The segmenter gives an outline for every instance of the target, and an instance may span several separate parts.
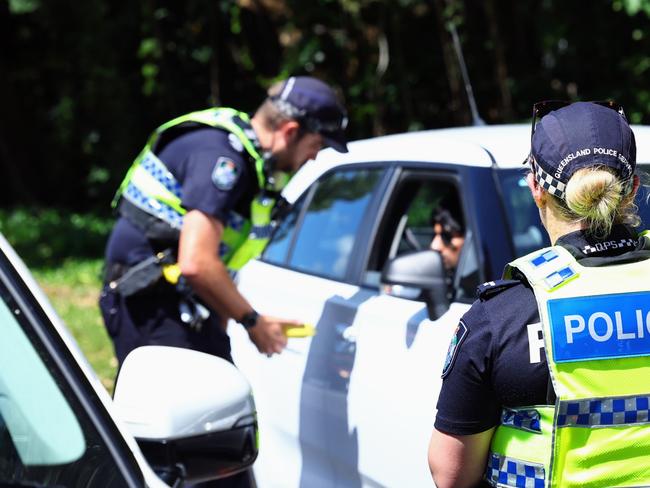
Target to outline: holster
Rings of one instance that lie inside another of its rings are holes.
[[[166,249],[146,259],[134,266],[128,267],[118,264],[113,264],[107,268],[106,279],[109,288],[114,291],[125,297],[147,290],[157,284],[162,278],[163,265],[172,264],[176,261],[173,249]]]

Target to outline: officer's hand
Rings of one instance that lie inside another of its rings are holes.
[[[256,325],[248,329],[249,336],[260,352],[269,355],[282,352],[287,343],[287,339],[284,330],[283,324],[292,324],[295,322],[264,315],[259,315]]]

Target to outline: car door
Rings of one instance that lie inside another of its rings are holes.
[[[260,453],[254,467],[258,486],[291,486],[328,487],[337,485],[337,470],[341,468],[332,458],[331,444],[337,442],[340,450],[356,444],[348,435],[345,391],[351,369],[349,342],[343,340],[361,304],[375,293],[351,283],[349,276],[354,266],[354,258],[365,245],[392,170],[388,165],[353,165],[328,172],[298,201],[293,210],[277,230],[262,259],[248,264],[237,277],[240,290],[261,313],[302,320],[315,325],[317,332],[313,338],[289,339],[288,347],[281,355],[268,358],[258,354],[239,325],[233,324],[228,328],[233,341],[233,355],[235,362],[251,382],[256,401],[260,428]]]
[[[384,164],[384,171],[370,165],[343,166],[324,175],[297,203],[293,211],[277,229],[262,259],[248,264],[238,276],[240,291],[263,313],[301,319],[316,325],[317,333],[312,339],[290,339],[285,353],[270,359],[258,354],[239,325],[230,326],[235,361],[252,383],[260,420],[261,452],[254,469],[259,486],[429,486],[430,478],[426,464],[426,444],[433,423],[440,373],[453,330],[468,304],[455,302],[442,319],[428,321],[427,306],[416,289],[383,292],[379,280],[382,263],[400,252],[416,251],[404,236],[408,234],[426,247],[432,236],[427,222],[433,199],[441,196],[440,185],[460,199],[457,175],[448,170],[437,175],[432,164],[419,171],[405,171],[393,164]],[[477,270],[477,261],[470,243],[462,256],[464,270]]]
[[[369,243],[365,266],[362,270],[362,289],[376,292],[357,309],[352,334],[356,352],[347,392],[348,430],[355,433],[359,454],[356,467],[361,485],[347,478],[340,486],[401,486],[424,487],[432,485],[427,462],[427,448],[435,418],[437,397],[441,386],[441,375],[448,351],[451,338],[460,318],[468,309],[482,276],[474,241],[460,176],[454,168],[430,165],[420,168],[402,167],[373,240]],[[448,270],[448,295],[451,307],[440,317],[432,321],[420,289],[382,285],[380,272],[387,261],[405,253],[417,252],[429,248],[433,239],[432,214],[441,207],[451,211],[462,227],[465,239],[456,265]]]
[[[63,337],[52,322],[53,310],[46,311],[47,303],[27,271],[1,235],[0,237],[0,486],[112,488],[145,486],[145,481],[150,486],[166,486],[147,469],[143,472],[143,458],[137,459],[102,403],[88,377],[81,370],[68,338]]]

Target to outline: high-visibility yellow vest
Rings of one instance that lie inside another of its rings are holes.
[[[516,260],[507,267],[504,275],[511,278],[515,269],[524,275],[532,287],[537,301],[550,375],[557,399],[555,405],[530,406],[521,408],[504,408],[500,425],[493,436],[485,477],[493,486],[558,487],[629,487],[650,486],[650,260],[646,251],[638,261],[599,267],[583,267],[566,249],[556,246],[537,251]],[[647,230],[644,234],[647,248],[649,240]]]
[[[225,130],[235,135],[255,163],[258,185],[261,190],[266,190],[267,180],[264,167],[264,160],[243,128],[250,128],[250,120],[247,114],[228,108],[213,108],[180,116],[158,127],[149,138],[145,146],[132,165],[120,186],[113,201],[113,207],[122,198],[146,213],[166,223],[174,229],[180,231],[186,210],[181,204],[182,198],[181,186],[162,161],[154,154],[153,149],[163,132],[180,124],[195,123]],[[231,270],[238,270],[251,259],[260,255],[268,242],[271,230],[271,212],[275,204],[275,199],[268,196],[262,191],[251,201],[251,218],[228,223],[225,227],[219,252],[221,258]]]

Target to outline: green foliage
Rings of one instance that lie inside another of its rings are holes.
[[[342,95],[349,110],[349,139],[402,131],[458,125],[470,121],[465,93],[448,30],[452,24],[458,33],[481,117],[489,123],[524,121],[529,117],[531,104],[540,99],[618,99],[634,123],[650,123],[650,0],[528,0],[516,2],[453,0],[318,0],[226,1],[143,2],[8,0],[0,11],[0,33],[5,50],[0,58],[0,126],[0,168],[10,183],[0,195],[0,207],[29,206],[67,208],[79,211],[107,211],[111,196],[150,132],[159,124],[181,114],[216,103],[254,112],[271,82],[292,75],[313,74],[331,83]]]
[[[38,9],[40,4],[39,0],[9,0],[9,8],[11,13],[19,15],[24,14],[32,13]]]
[[[52,267],[35,270],[34,275],[39,284],[44,290],[59,315],[66,324],[93,368],[109,392],[113,389],[117,363],[113,353],[113,348],[102,321],[97,302],[101,285],[99,277],[103,261],[99,259],[67,259],[59,265]]]
[[[104,246],[113,224],[113,219],[98,217],[92,214],[71,213],[59,210],[30,208],[19,208],[12,211],[0,210],[0,231],[12,245],[29,267],[36,268],[47,266],[59,265],[69,258],[92,257],[97,258],[103,255]]]
[[[650,1],[646,0],[614,0],[613,4],[614,10],[619,10],[623,7],[628,15],[635,15],[641,11],[643,11],[646,15],[650,16]]]

